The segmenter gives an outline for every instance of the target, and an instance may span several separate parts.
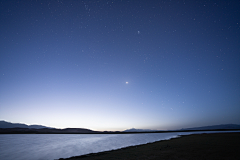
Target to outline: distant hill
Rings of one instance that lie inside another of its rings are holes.
[[[188,128],[183,128],[180,130],[210,130],[225,129],[240,129],[240,125],[234,124],[222,124],[220,125],[205,126],[200,127]]]
[[[33,133],[38,134],[77,134],[94,133],[98,133],[100,132],[89,130],[91,129],[77,128],[70,128],[60,129],[52,128],[40,125],[28,125],[20,123],[12,123],[4,121],[0,121],[0,134],[29,134]]]
[[[157,130],[143,129],[138,129],[133,128],[125,130],[122,132],[150,132],[159,131]]]
[[[240,125],[234,124],[223,124],[219,125],[205,126],[199,127],[187,128],[183,128],[179,130],[166,130],[170,132],[173,131],[177,131],[192,130],[227,130],[240,129]],[[133,128],[125,130],[122,132],[161,132],[160,130],[156,130],[144,129],[138,129]]]
[[[76,128],[59,129],[51,128],[41,128],[37,129],[33,128],[0,128],[0,134],[87,134],[98,133],[100,132],[93,131],[88,129]]]
[[[4,121],[0,121],[0,128],[27,128],[38,129],[47,128],[51,128],[49,127],[48,127],[40,125],[28,125],[20,123],[12,123]]]

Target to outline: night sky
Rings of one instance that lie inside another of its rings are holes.
[[[160,130],[233,123],[240,124],[240,0],[111,0],[18,0],[0,0],[0,119],[15,123],[38,124],[59,128],[87,128],[95,130],[123,130],[131,128],[156,129]]]

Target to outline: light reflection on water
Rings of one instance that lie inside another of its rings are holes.
[[[160,140],[169,139],[180,135],[193,134],[191,133],[178,132],[174,133],[161,133],[139,134],[0,134],[0,159],[3,160],[51,160],[68,157],[81,155],[90,153],[94,153],[104,151],[121,148],[129,146],[143,144]],[[207,133],[205,132],[197,132],[200,133]]]

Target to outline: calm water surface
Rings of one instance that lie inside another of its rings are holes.
[[[65,158],[75,156],[91,153],[93,153],[110,150],[135,145],[143,144],[160,140],[169,139],[181,135],[192,134],[190,133],[162,133],[140,134],[0,134],[0,159],[3,160],[52,160],[61,158]]]

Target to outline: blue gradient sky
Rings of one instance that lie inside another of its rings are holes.
[[[177,129],[189,127],[230,123],[240,124],[240,5],[239,1],[208,0],[204,1],[186,0],[153,0],[149,1],[139,0],[86,1],[64,0],[38,0],[0,0],[0,115],[0,119],[16,123],[20,122],[28,124],[40,124],[52,127],[62,128],[73,127],[97,130],[122,130],[134,127],[145,129]]]

